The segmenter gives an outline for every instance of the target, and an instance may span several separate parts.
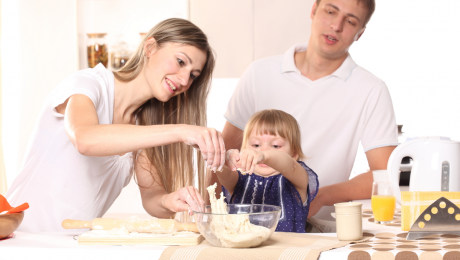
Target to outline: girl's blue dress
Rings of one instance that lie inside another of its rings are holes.
[[[229,192],[223,187],[224,194],[227,198],[231,197],[229,202],[226,198],[228,204],[263,204],[281,206],[281,214],[276,231],[289,232],[305,233],[305,227],[311,201],[315,198],[319,186],[317,174],[301,161],[297,162],[307,171],[309,179],[309,184],[307,190],[307,199],[303,204],[299,193],[292,183],[281,174],[268,177],[264,177],[253,174],[251,175],[243,175],[238,171],[239,177],[232,196],[230,197]]]

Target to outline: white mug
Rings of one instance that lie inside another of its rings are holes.
[[[362,203],[354,202],[346,202],[344,203],[338,203],[334,204],[335,208],[336,224],[337,236],[339,240],[344,241],[354,241],[362,239]]]

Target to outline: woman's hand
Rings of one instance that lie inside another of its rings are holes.
[[[190,145],[198,149],[202,152],[203,157],[207,162],[207,167],[211,169],[215,172],[217,170],[221,171],[225,163],[225,151],[226,151],[222,135],[220,132],[212,128],[203,127],[199,126],[195,126],[187,125],[183,130],[180,137],[182,142],[188,145]]]
[[[259,163],[263,162],[265,159],[264,154],[263,152],[250,149],[245,149],[239,153],[239,160],[237,164],[242,171],[246,173],[251,174],[254,172],[255,166]]]
[[[236,171],[238,167],[239,155],[239,150],[235,149],[231,149],[226,152],[226,166],[232,171]]]
[[[180,189],[174,192],[164,195],[161,200],[163,207],[173,212],[177,212],[188,211],[190,216],[194,213],[191,211],[204,212],[205,204],[203,199],[196,188],[192,186],[188,186]]]

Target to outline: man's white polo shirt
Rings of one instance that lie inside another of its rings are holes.
[[[307,158],[303,161],[318,174],[320,187],[346,181],[349,179],[360,140],[365,151],[380,147],[398,145],[397,134],[397,127],[391,99],[387,88],[384,82],[358,65],[348,56],[341,66],[331,75],[313,81],[303,76],[295,65],[293,53],[307,50],[307,45],[301,44],[292,47],[283,55],[258,60],[252,63],[242,76],[228,105],[225,117],[228,121],[242,130],[248,120],[255,112],[267,109],[277,109],[285,111],[296,118],[301,128],[302,149]],[[316,216],[320,218],[330,219],[331,207],[325,207]]]

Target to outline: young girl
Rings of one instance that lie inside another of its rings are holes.
[[[305,233],[305,229],[310,203],[316,196],[319,184],[316,173],[308,167],[301,160],[305,158],[301,148],[300,130],[297,121],[290,115],[282,111],[270,109],[261,111],[253,115],[247,124],[244,133],[241,152],[235,149],[227,151],[226,166],[222,172],[217,175],[224,188],[227,198],[231,195],[229,204],[266,204],[280,206],[282,209],[280,219],[276,231]]]

